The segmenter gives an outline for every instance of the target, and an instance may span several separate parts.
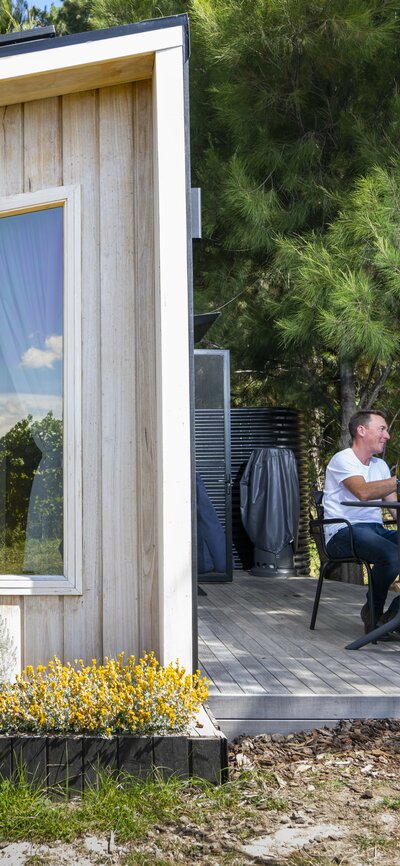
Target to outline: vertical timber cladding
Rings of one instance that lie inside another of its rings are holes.
[[[21,104],[12,106],[0,107],[0,120],[2,132],[0,139],[0,196],[6,196],[24,192],[23,181],[23,111]],[[24,597],[1,596],[0,601],[0,613],[6,620],[9,632],[17,651],[17,669],[20,670],[22,665],[23,651]]]
[[[83,595],[75,597],[51,596],[1,597],[0,607],[13,623],[22,665],[44,663],[55,654],[66,660],[81,657],[86,660],[123,651],[137,655],[150,648],[158,652],[158,594],[156,564],[156,453],[155,308],[153,226],[152,82],[148,80],[0,108],[4,130],[0,142],[0,195],[7,195],[78,183],[82,194],[82,377]]]
[[[103,635],[103,650],[106,655],[114,655],[120,651],[140,653],[144,648],[158,650],[155,631],[158,627],[155,563],[156,452],[155,435],[155,339],[152,165],[152,120],[151,83],[145,83],[100,89],[99,95],[100,227],[102,415],[102,465]]]

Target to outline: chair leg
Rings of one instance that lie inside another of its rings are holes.
[[[322,585],[326,569],[329,565],[329,561],[323,563],[320,567],[320,572],[316,591],[311,621],[310,626],[310,630],[314,630],[322,588]]]
[[[375,620],[375,612],[373,592],[372,577],[371,567],[370,567],[369,563],[365,562],[365,566],[367,571],[368,579],[368,591],[369,607],[370,619],[373,629],[376,625]],[[371,643],[376,644],[377,642],[376,640]]]

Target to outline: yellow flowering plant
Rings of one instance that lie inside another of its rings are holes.
[[[35,669],[30,665],[11,683],[0,683],[0,734],[24,733],[98,735],[108,737],[118,734],[148,735],[186,732],[190,723],[208,694],[207,680],[197,671],[191,676],[177,661],[165,667],[161,666],[153,653],[146,653],[136,664],[134,655],[124,661],[124,652],[115,659],[105,659],[101,665],[94,658],[89,666],[81,660],[63,665],[56,656],[46,666],[40,665]]]

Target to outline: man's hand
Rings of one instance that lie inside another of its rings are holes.
[[[357,498],[363,501],[370,499],[396,499],[396,476],[394,475],[390,478],[378,481],[366,482],[363,476],[352,476],[344,480],[343,483],[348,490]]]

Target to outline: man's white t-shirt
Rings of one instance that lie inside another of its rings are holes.
[[[345,479],[354,476],[363,476],[366,482],[381,480],[390,478],[390,469],[383,459],[372,457],[368,466],[362,463],[351,448],[347,448],[334,455],[327,467],[323,499],[324,517],[328,518],[345,517],[351,524],[363,522],[383,523],[381,508],[346,507],[340,504],[343,500],[358,501],[357,497],[353,495],[343,483]],[[344,528],[343,524],[334,524],[324,528],[327,543],[334,534]]]

